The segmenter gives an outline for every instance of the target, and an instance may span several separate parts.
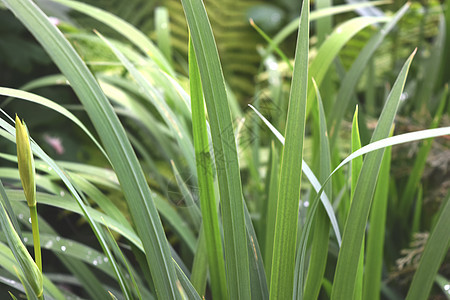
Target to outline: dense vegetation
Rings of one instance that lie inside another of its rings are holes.
[[[450,200],[450,110],[448,88],[450,77],[450,11],[446,2],[408,3],[377,1],[352,4],[285,0],[251,2],[232,0],[130,1],[67,1],[2,0],[0,58],[0,136],[0,226],[0,276],[2,298],[55,299],[342,299],[449,299],[450,295]]]

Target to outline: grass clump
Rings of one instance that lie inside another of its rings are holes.
[[[2,101],[1,136],[6,145],[27,132],[17,118],[15,130],[8,115],[10,109],[25,110],[29,105],[18,100],[37,103],[62,120],[78,126],[70,140],[82,140],[74,149],[87,148],[94,161],[73,155],[64,160],[41,140],[38,131],[32,130],[33,139],[23,138],[16,141],[19,151],[23,140],[29,141],[27,157],[36,156],[36,177],[34,167],[24,170],[23,150],[17,159],[6,150],[0,156],[6,163],[19,162],[19,167],[0,167],[2,208],[1,218],[6,244],[0,243],[0,253],[7,258],[14,254],[22,273],[0,262],[7,285],[26,292],[28,297],[68,298],[78,296],[99,299],[367,299],[423,299],[441,293],[439,288],[448,276],[443,267],[450,238],[447,222],[450,218],[448,189],[430,213],[424,206],[434,190],[423,176],[433,141],[448,150],[448,79],[440,62],[445,61],[444,42],[449,35],[440,29],[429,42],[426,15],[415,25],[421,33],[420,45],[406,45],[399,41],[398,23],[410,19],[408,3],[388,14],[377,8],[378,14],[347,17],[338,14],[368,7],[364,4],[320,8],[310,13],[310,1],[304,1],[294,28],[290,23],[272,39],[253,22],[254,31],[267,41],[267,48],[255,45],[262,57],[250,110],[243,104],[250,101],[228,87],[206,9],[201,0],[181,0],[190,36],[186,62],[171,48],[170,11],[160,6],[155,13],[158,46],[131,24],[104,10],[76,1],[58,0],[54,1],[91,17],[117,32],[114,36],[103,35],[103,31],[86,32],[67,23],[52,24],[46,14],[30,0],[2,0],[48,54],[61,73],[32,80],[20,89],[0,88],[0,94],[10,98]],[[417,232],[430,232],[420,258],[406,279],[396,273],[395,262]],[[52,218],[53,209],[73,212],[89,226],[81,226],[84,235],[95,238],[83,240],[69,235],[62,239],[54,228],[60,224]],[[395,145],[423,141],[416,155],[408,160],[408,179],[396,175]],[[413,111],[430,122],[414,131],[399,131],[401,117]],[[76,102],[65,106],[46,93],[58,84],[72,88]],[[36,264],[22,243],[29,235],[29,224],[24,221],[24,200],[30,205]],[[376,73],[376,61],[391,58],[396,66],[394,80]],[[349,44],[370,31],[370,35],[357,52],[343,59]],[[58,257],[59,264],[48,263],[49,272],[42,273],[40,251]],[[442,30],[449,13],[436,4]],[[295,43],[280,44],[293,31],[299,29]],[[52,208],[36,215],[36,202]],[[383,52],[383,48],[392,43],[403,51]],[[438,83],[430,84],[421,72],[428,72]],[[27,116],[28,125],[45,116]],[[426,60],[420,59],[428,51],[439,54]],[[42,246],[36,240],[39,218]],[[333,29],[332,17],[341,20]],[[58,132],[58,122],[48,122]],[[34,164],[27,158],[25,166]]]

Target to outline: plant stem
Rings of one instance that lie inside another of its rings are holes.
[[[33,241],[34,246],[35,260],[36,264],[41,272],[42,272],[42,264],[41,249],[40,244],[39,231],[37,213],[37,206],[31,206],[33,207],[29,207],[32,227]]]

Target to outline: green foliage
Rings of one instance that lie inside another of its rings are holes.
[[[28,42],[38,52],[46,52],[62,73],[34,79],[20,89],[0,87],[1,103],[0,133],[2,145],[0,174],[1,222],[4,235],[0,235],[0,277],[5,286],[26,293],[29,300],[41,296],[60,300],[77,296],[95,299],[389,299],[422,299],[442,293],[448,273],[449,211],[448,172],[439,166],[449,163],[448,83],[445,69],[448,11],[435,1],[424,6],[415,3],[380,11],[384,16],[358,16],[347,12],[366,7],[368,3],[332,6],[326,0],[315,3],[317,9],[309,13],[310,1],[302,1],[302,9],[291,1],[262,2],[181,0],[155,1],[91,1],[95,6],[76,1],[56,0],[49,5],[37,6],[30,0],[2,0],[42,46]],[[17,166],[15,130],[10,115],[39,107],[43,110],[25,118],[29,128],[31,150],[35,156],[37,202],[39,226],[41,244],[33,242],[28,209]],[[68,148],[68,142],[88,147],[91,158],[73,156],[72,161],[54,159],[40,147],[55,140],[41,139],[39,123],[62,130],[70,123],[74,134],[58,141]],[[13,53],[17,42],[7,33],[1,33],[8,43],[2,44],[20,70],[28,70],[34,54]],[[43,249],[43,273],[37,272],[25,246],[32,246]],[[53,9],[66,19],[55,27],[41,10]],[[241,110],[238,100],[242,95],[254,97],[250,109]],[[413,145],[425,140],[409,157],[398,144]],[[77,105],[66,105],[64,96],[74,91]],[[248,23],[247,16],[254,17],[254,30]],[[408,164],[404,176],[397,171]],[[53,261],[45,259],[47,254],[58,258]],[[59,116],[47,119],[50,112]]]

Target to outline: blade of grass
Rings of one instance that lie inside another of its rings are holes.
[[[9,199],[5,191],[2,181],[0,179],[0,197],[3,199],[1,200],[5,207],[6,211],[9,216],[14,228],[21,240],[23,240],[22,232],[18,222],[16,216],[13,212]]]
[[[92,266],[108,275],[114,279],[114,274],[112,269],[110,265],[103,262],[108,260],[103,254],[94,249],[72,240],[62,238],[49,234],[42,234],[43,248],[49,250],[53,252],[58,256],[63,255],[77,260],[78,263],[83,262]],[[32,234],[29,232],[24,232],[24,244],[28,246],[32,246]],[[2,240],[5,240],[3,233],[2,235]]]
[[[191,35],[194,50],[197,58],[204,95],[209,118],[218,180],[222,213],[224,236],[224,244],[228,294],[230,299],[250,299],[250,278],[245,227],[244,206],[242,202],[242,188],[234,134],[233,128],[221,66],[211,27],[205,9],[201,0],[181,0]]]
[[[442,289],[442,291],[448,295],[450,294],[449,291],[449,287],[448,282],[449,284],[450,280],[447,279],[443,276],[437,273],[435,281],[438,286]]]
[[[300,299],[317,299],[324,276],[328,253],[329,240],[330,222],[326,211],[323,206],[320,206],[315,218],[314,231],[311,247],[311,254],[305,285],[303,287],[303,279],[298,284],[296,291]],[[320,132],[320,137],[319,155],[320,159],[319,168],[319,181],[324,182],[331,171],[331,158],[327,132],[327,128],[324,109],[320,93],[314,79],[312,80],[316,93],[317,101],[316,124],[315,132]],[[332,196],[332,185],[330,184],[324,189],[330,199]],[[297,276],[303,276],[303,272],[299,272]],[[304,288],[304,296],[302,294]]]
[[[320,18],[334,15],[351,11],[355,10],[355,9],[369,6],[373,6],[382,5],[390,3],[390,1],[372,1],[368,2],[364,2],[352,4],[339,5],[311,12],[310,17],[310,21],[316,20]],[[285,39],[298,29],[299,19],[300,18],[296,18],[291,21],[283,28],[278,32],[272,40],[274,45],[270,45],[265,52],[264,58],[272,53],[275,47],[277,46]]]
[[[387,147],[385,151],[381,164],[379,177],[370,214],[369,225],[367,236],[366,261],[364,268],[364,278],[362,299],[373,300],[380,299],[383,259],[383,255],[387,210],[389,186],[391,158],[391,147]]]
[[[363,162],[362,156],[351,160],[351,195],[350,200],[353,200],[355,190]],[[352,126],[351,145],[352,153],[360,149],[361,147],[361,143],[359,131],[358,120],[358,107],[357,105],[354,115],[353,119]],[[351,201],[350,204],[351,206]]]
[[[116,275],[118,280],[124,280],[117,273],[117,266],[115,262],[112,258],[111,254],[109,250],[106,246],[103,239],[98,230],[98,226],[93,220],[92,215],[99,212],[85,206],[83,202],[80,198],[77,192],[66,176],[62,171],[39,147],[39,146],[32,141],[32,149],[34,154],[44,159],[58,174],[67,186],[77,200],[77,204],[72,203],[74,207],[84,214],[92,227],[94,232],[99,240],[100,243],[112,266],[115,270]],[[0,119],[1,126],[9,130],[10,134],[14,135],[14,128],[8,124],[5,124],[3,119]],[[37,194],[37,199],[39,203],[45,203],[45,200],[49,198],[48,196],[43,199],[40,199],[40,193]],[[23,201],[24,200],[23,193],[18,193],[19,198]],[[11,193],[8,193],[8,197],[12,200],[15,200]],[[117,227],[121,227],[120,225]]]
[[[331,144],[334,145],[336,140],[339,127],[348,106],[357,83],[370,59],[387,35],[395,26],[402,16],[405,14],[409,7],[409,3],[407,3],[396,13],[388,23],[384,25],[379,32],[370,39],[355,60],[350,69],[346,74],[342,82],[338,93],[337,98],[330,115],[329,129],[332,140]]]
[[[245,215],[247,236],[247,240],[249,260],[249,266],[252,271],[250,273],[251,293],[252,299],[269,300],[269,290],[267,284],[266,274],[264,268],[262,257],[260,250],[258,241],[248,209],[244,202]]]
[[[423,73],[424,75],[418,83],[416,92],[414,96],[415,100],[415,110],[422,115],[426,115],[429,111],[432,98],[441,67],[445,40],[445,20],[444,16],[441,12],[439,16],[438,31],[437,35],[435,38],[427,60],[424,55],[418,56],[423,58],[421,65],[423,66]]]
[[[29,299],[37,299],[31,290],[31,288],[24,280],[22,275],[19,276],[19,272],[20,267],[18,266],[14,256],[11,250],[7,244],[0,243],[0,265],[3,267],[1,271],[2,273],[2,283],[10,286],[24,293],[28,293],[29,290],[32,294]],[[5,279],[7,278],[12,278],[9,280]]]
[[[175,114],[170,108],[161,94],[157,91],[156,87],[150,84],[150,83],[125,56],[121,51],[117,48],[107,39],[97,32],[97,34],[109,47],[131,75],[135,79],[143,94],[154,106],[158,111],[164,120],[171,129],[175,138],[178,142],[180,151],[182,151],[188,165],[194,177],[196,177],[196,170],[193,161],[194,153],[193,146],[189,137],[189,135],[186,129]]]
[[[403,213],[407,212],[412,205],[413,200],[416,189],[420,181],[425,168],[427,158],[432,146],[433,140],[425,140],[419,150],[412,169],[408,177],[408,180],[399,202],[398,210],[403,210]],[[448,86],[446,86],[440,100],[440,104],[432,121],[429,128],[437,128],[442,118],[443,112],[448,99]],[[405,225],[409,218],[402,217]]]
[[[272,162],[270,172],[269,190],[268,194],[267,211],[265,232],[266,236],[265,241],[265,247],[264,264],[267,276],[267,281],[270,282],[270,276],[271,272],[273,251],[274,239],[274,233],[276,220],[277,198],[279,181],[278,183],[279,173],[279,161],[278,150],[272,141],[271,148],[271,160]]]
[[[355,287],[354,292],[353,299],[362,299],[363,280],[364,262],[364,258],[365,238],[364,236],[359,257],[357,272],[355,280]],[[358,157],[351,161],[351,184],[350,191],[351,191],[349,207],[351,207],[351,204],[354,198],[354,193],[357,185],[357,181],[359,177],[361,170],[363,162],[362,157]],[[358,108],[357,106],[354,116],[352,124],[351,141],[351,146],[352,152],[354,152],[361,148],[361,142],[358,123]],[[347,211],[345,217],[349,216]]]
[[[293,68],[293,67],[289,59],[279,47],[273,43],[273,41],[261,28],[256,25],[252,19],[250,19],[250,25],[266,40],[273,49],[279,56],[287,65],[290,69],[292,72]]]
[[[60,3],[77,11],[83,14],[85,14],[107,25],[115,30],[133,43],[143,52],[151,58],[159,67],[170,75],[174,75],[174,72],[171,66],[160,51],[147,36],[130,24],[122,19],[110,13],[96,7],[83,3],[75,1],[59,0],[51,0],[54,2]]]
[[[450,37],[449,39],[450,33],[450,10],[447,5],[447,9],[444,10],[444,14],[446,27],[445,29],[446,35],[445,40],[445,44],[443,48],[443,56],[442,60],[440,73],[439,76],[438,81],[441,86],[450,83],[450,71],[446,66],[450,65]],[[450,106],[448,106],[447,111],[447,113],[450,113]]]
[[[202,216],[199,208],[195,202],[193,196],[191,192],[182,178],[174,162],[171,160],[172,169],[178,186],[183,196],[183,201],[185,202],[191,222],[196,230],[199,230],[202,222]]]
[[[355,282],[354,281],[358,267],[359,260],[355,260],[355,257],[360,257],[363,238],[378,174],[384,151],[382,150],[367,155],[363,163],[354,195],[345,227],[342,244],[339,255],[333,284],[332,295],[331,299],[349,299],[353,297]],[[396,114],[410,64],[416,52],[415,50],[405,63],[391,91],[372,137],[371,142],[380,140],[388,135]]]
[[[412,218],[411,227],[411,234],[418,233],[420,229],[420,224],[422,215],[423,199],[423,190],[422,185],[419,185],[417,193],[417,196],[416,201],[414,205],[414,213]]]
[[[190,280],[197,292],[201,297],[205,297],[206,285],[207,285],[208,265],[208,253],[206,245],[205,233],[203,225],[200,228],[199,235],[197,243],[197,247],[195,253],[192,265],[192,268]]]
[[[106,158],[108,157],[102,146],[100,145],[96,139],[78,118],[69,111],[60,105],[52,101],[38,95],[34,94],[28,92],[15,89],[0,87],[0,95],[6,96],[28,101],[42,105],[47,107],[61,114],[73,122],[85,132],[87,136],[91,139],[98,148],[105,156]]]
[[[168,201],[158,194],[152,192],[156,207],[161,215],[178,234],[192,252],[193,253],[195,249],[195,238],[194,234],[186,222]],[[58,162],[58,164],[68,170],[74,171],[85,179],[89,181],[115,190],[120,191],[115,173],[108,169],[90,166],[89,165],[65,162]],[[114,219],[116,224],[124,224],[118,227],[124,232],[130,232],[130,226],[127,222],[122,223]],[[133,230],[135,244],[137,240],[136,246],[140,248],[143,252],[142,244],[137,237]],[[41,170],[48,173],[49,166],[39,161],[35,165],[42,164]],[[88,175],[81,172],[87,171]],[[91,191],[88,190],[83,192],[89,193]],[[101,201],[101,199],[94,199],[97,201]],[[69,175],[73,174],[69,171]]]
[[[302,170],[305,175],[308,179],[312,185],[315,191],[320,195],[320,199],[323,205],[326,210],[336,236],[337,241],[340,246],[341,243],[341,236],[339,228],[336,217],[334,213],[334,210],[329,200],[329,199],[325,193],[320,192],[322,186],[306,162],[302,159]],[[259,112],[251,105],[249,105],[261,119],[265,123],[280,142],[284,145],[285,139],[279,131]],[[326,179],[329,180],[329,178]]]
[[[410,142],[442,136],[450,134],[450,126],[448,127],[443,127],[439,128],[416,131],[402,134],[388,138],[382,139],[371,143],[361,148],[345,158],[335,169],[330,176],[333,174],[343,166],[355,158],[371,152],[391,146]]]
[[[122,251],[119,247],[116,240],[113,235],[108,226],[106,226],[106,230],[108,231],[110,239],[109,240],[114,252],[115,252],[116,257],[119,256],[123,265],[124,265],[128,273],[129,278],[131,279],[132,285],[133,286],[129,285],[127,286],[131,291],[131,287],[134,287],[134,293],[133,295],[138,299],[142,300],[142,297],[139,289],[132,271],[129,264]]]
[[[39,224],[40,224],[40,230],[43,234],[43,247],[48,250],[58,252],[57,257],[64,265],[78,280],[83,289],[88,293],[91,298],[96,299],[103,299],[107,293],[106,289],[98,287],[103,286],[94,273],[87,266],[76,259],[77,257],[88,264],[105,272],[108,271],[109,276],[114,277],[115,275],[111,266],[107,263],[102,263],[106,257],[94,249],[88,248],[81,244],[77,245],[77,243],[60,237],[54,229],[41,217]],[[14,203],[14,209],[17,215],[23,215],[22,224],[28,228],[30,226],[27,215],[29,214],[28,207],[23,203],[15,202]],[[67,255],[71,255],[72,253],[74,257],[67,257]],[[46,282],[44,277],[44,290]],[[97,260],[97,265],[93,262]],[[73,248],[69,246],[74,246]]]
[[[24,274],[19,273],[18,269],[14,266],[14,270],[17,276],[21,282],[25,292],[28,300],[40,300],[43,298],[38,298],[33,291],[32,287],[30,285],[26,279],[23,275]]]
[[[140,165],[122,126],[117,116],[89,70],[75,51],[57,28],[51,24],[47,16],[31,1],[3,0],[7,5],[42,45],[69,81],[75,92],[79,97],[96,129],[100,136],[121,184],[126,199],[138,233],[142,240],[147,257],[149,269],[151,270],[159,298],[179,299],[179,293],[176,287],[177,280],[168,245],[157,211]],[[96,225],[92,223],[94,230]],[[101,239],[100,234],[96,238]],[[67,180],[66,184],[71,183]]]
[[[134,231],[127,222],[121,222],[122,218],[116,208],[95,191],[88,185],[79,180],[87,180],[115,190],[120,191],[115,174],[110,170],[81,164],[65,162],[58,162],[58,165],[65,168],[66,172],[78,183],[78,188],[88,195],[93,197],[93,200],[105,209],[105,212],[108,212],[108,218],[114,221],[114,227],[117,228],[119,233],[124,234],[134,242],[138,248],[143,251],[142,244]],[[186,244],[191,251],[194,252],[195,246],[195,239],[194,234],[190,229],[186,222],[167,200],[162,198],[159,194],[153,193],[156,206],[161,215]],[[54,174],[51,167],[43,161],[37,160],[36,167],[42,171],[50,174]],[[58,187],[55,189],[49,189],[52,193],[65,195],[65,191]],[[11,161],[16,162],[17,160],[15,156],[10,156],[0,153],[0,157],[7,158]],[[7,177],[17,179],[19,173],[15,172]],[[99,219],[94,215],[94,219],[99,223]],[[57,200],[56,206],[61,205]],[[80,172],[86,171],[89,175]],[[68,210],[77,209],[75,204],[75,207]],[[41,184],[40,184],[41,187],[47,187]],[[69,170],[76,172],[67,172]],[[97,213],[94,209],[94,214]],[[82,214],[79,210],[77,212]]]
[[[414,276],[407,295],[406,300],[416,300],[427,299],[439,268],[445,256],[450,245],[450,191],[444,201],[441,210],[439,218],[430,235],[419,263],[419,265]]]
[[[202,300],[193,286],[188,279],[188,277],[183,272],[179,265],[175,263],[176,270],[179,281],[177,282],[177,286],[183,299],[185,299]]]
[[[446,135],[450,134],[450,127],[443,127],[445,128],[432,129],[408,133],[377,141],[363,147],[350,155],[339,164],[332,172],[324,183],[322,188],[319,183],[317,190],[317,198],[324,196],[323,190],[330,178],[346,164],[356,157],[369,153],[373,151],[394,145],[425,139],[433,137]],[[314,201],[308,212],[308,214],[301,237],[299,245],[299,252],[297,257],[304,259],[306,255],[306,250],[313,219],[318,206],[318,202]],[[255,111],[265,122],[278,139],[284,144],[284,138],[259,112]],[[327,198],[321,198],[322,202],[326,207]],[[311,181],[315,189],[317,189],[314,182],[318,180],[316,178],[315,181]],[[382,290],[387,290],[386,286],[382,284]],[[315,178],[311,171],[311,178]],[[307,166],[306,165],[303,161],[303,166]],[[394,292],[389,291],[391,295]],[[309,174],[306,171],[305,174]]]
[[[204,104],[200,75],[192,42],[190,39],[189,48],[189,70],[190,88],[193,134],[198,180],[203,226],[210,272],[211,286],[213,297],[219,299],[227,299],[227,294],[225,268],[225,264],[223,258],[223,250],[219,225],[218,214],[214,190],[214,182],[212,165]]]
[[[295,259],[295,254],[298,218],[301,179],[303,144],[306,116],[308,76],[309,30],[309,1],[303,1],[300,20],[295,57],[295,61],[290,93],[285,135],[285,142],[282,154],[278,200],[276,218],[272,264],[270,282],[270,297],[280,299],[291,299],[293,294]]]
[[[6,200],[2,198],[0,205],[0,222],[2,230],[6,237],[7,243],[14,256],[15,261],[20,268],[21,272],[20,274],[17,270],[17,276],[24,276],[21,280],[24,286],[26,282],[32,287],[30,291],[27,289],[27,294],[30,298],[32,295],[40,299],[43,299],[43,277],[42,270],[38,267],[26,248],[23,244],[21,239],[16,232],[9,218],[3,203]]]
[[[359,17],[357,18],[353,18],[338,26],[321,46],[318,51],[317,55],[310,65],[308,94],[308,99],[314,99],[314,89],[312,84],[310,84],[312,78],[314,78],[319,88],[321,85],[324,78],[327,73],[330,66],[344,45],[356,34],[366,27],[377,23],[388,22],[391,18],[383,17]],[[314,101],[309,101],[306,112],[308,116]]]

